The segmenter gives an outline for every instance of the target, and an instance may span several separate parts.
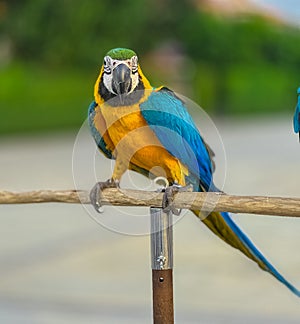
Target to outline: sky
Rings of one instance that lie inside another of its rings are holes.
[[[298,0],[252,0],[253,2],[264,5],[269,5],[273,7],[279,11],[285,16],[286,16],[291,20],[299,24],[300,24],[300,1]]]

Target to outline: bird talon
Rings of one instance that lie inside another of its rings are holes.
[[[177,184],[174,184],[170,186],[163,189],[164,194],[163,197],[162,206],[163,212],[167,213],[172,212],[174,215],[179,216],[181,212],[181,209],[175,208],[173,207],[174,200],[176,193],[181,192],[191,191],[192,187],[191,185],[185,186],[184,187]]]
[[[103,182],[97,182],[91,190],[89,195],[91,203],[95,209],[98,213],[102,213],[104,212],[103,207],[101,202],[102,198],[102,192],[104,189],[111,188],[118,188],[119,186],[119,181],[112,179],[108,179],[107,181]]]

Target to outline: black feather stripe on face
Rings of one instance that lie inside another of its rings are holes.
[[[98,90],[99,95],[103,98],[104,101],[109,103],[109,105],[113,107],[124,106],[129,106],[138,103],[143,96],[144,94],[144,90],[145,88],[143,83],[141,77],[139,77],[139,82],[135,89],[130,93],[127,95],[122,97],[122,101],[120,97],[120,96],[113,93],[108,90],[105,86],[103,80],[103,75],[102,75],[99,83]]]

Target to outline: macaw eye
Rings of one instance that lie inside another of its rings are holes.
[[[104,69],[104,73],[109,74],[111,74],[111,58],[109,56],[105,56],[104,59],[103,63]]]
[[[132,72],[133,74],[137,72],[138,70],[138,60],[137,56],[133,56],[131,59],[131,66]]]

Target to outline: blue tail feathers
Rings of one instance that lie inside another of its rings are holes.
[[[277,279],[282,283],[296,295],[300,298],[300,291],[296,288],[283,277],[275,268],[263,255],[255,246],[247,236],[242,231],[231,218],[229,214],[225,212],[222,212],[221,214],[224,220],[233,232],[237,237],[243,244],[252,255],[254,259],[256,259],[260,267],[269,272]]]

